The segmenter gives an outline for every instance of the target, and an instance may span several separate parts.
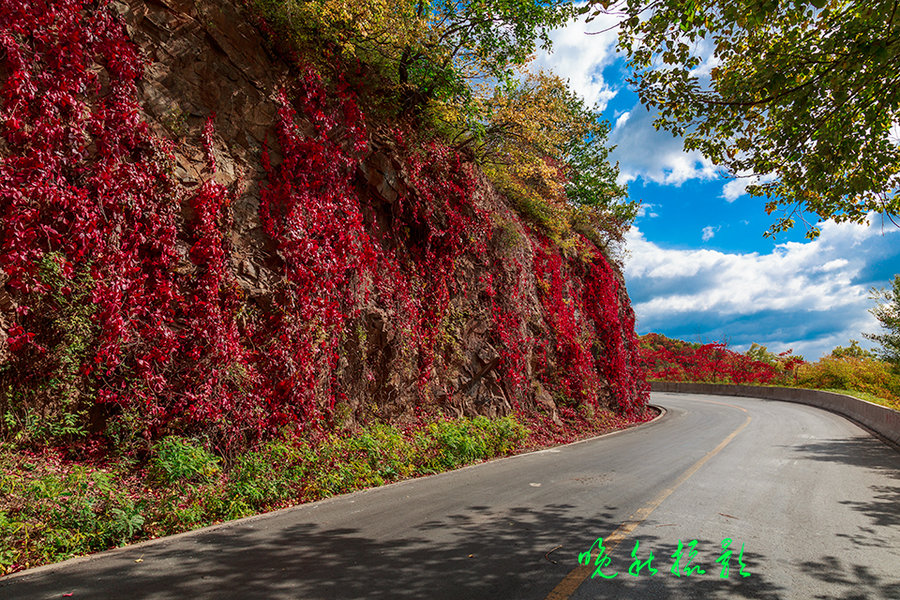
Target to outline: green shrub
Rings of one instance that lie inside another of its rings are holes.
[[[438,471],[450,469],[472,462],[508,453],[524,440],[527,433],[524,427],[511,417],[492,419],[482,416],[474,418],[433,422],[429,424],[418,442],[425,455],[429,457],[424,466],[430,471]]]
[[[433,473],[511,452],[526,438],[526,428],[510,416],[497,419],[478,417],[437,421],[420,428],[406,431],[386,424],[373,424],[353,433],[333,433],[315,441],[289,436],[276,439],[238,456],[225,465],[194,440],[168,436],[154,445],[145,472],[137,462],[126,459],[102,468],[94,465],[64,462],[53,454],[28,459],[11,444],[0,444],[0,574],[30,566],[54,562],[150,537],[167,535],[293,503],[319,499],[417,475]]]
[[[377,471],[380,477],[386,480],[393,480],[407,477],[413,474],[415,467],[415,448],[410,441],[397,429],[388,425],[380,424],[375,424],[368,427],[360,434],[354,438],[356,450],[364,452],[371,467]]]
[[[25,523],[12,519],[8,516],[6,511],[0,510],[0,574],[5,573],[16,561],[18,553],[14,547],[14,543],[18,533],[25,527]]]
[[[39,465],[5,455],[0,471],[0,574],[15,565],[30,566],[63,560],[78,555],[107,549],[131,540],[142,531],[145,519],[140,506],[133,501],[118,484],[118,473],[75,464],[66,467]]]
[[[218,459],[201,446],[189,440],[176,436],[170,436],[164,438],[154,445],[154,454],[150,461],[151,473],[157,478],[166,483],[187,482],[202,483],[211,481],[220,472]]]
[[[900,376],[892,372],[887,363],[869,358],[846,357],[842,358],[825,357],[818,361],[802,365],[796,370],[797,385],[810,388],[847,390],[863,392],[880,397],[900,406]]]
[[[310,477],[305,487],[305,495],[315,497],[327,497],[383,483],[364,456],[359,452],[354,452],[354,444],[353,440],[331,435],[315,447],[310,466]]]
[[[284,440],[273,440],[256,449],[238,457],[229,473],[228,492],[230,497],[243,503],[247,509],[277,504],[294,496],[308,471],[310,453],[308,447]]]

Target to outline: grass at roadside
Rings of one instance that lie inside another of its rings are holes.
[[[829,388],[820,390],[851,396],[866,401],[884,406],[893,410],[900,411],[900,401],[885,398],[871,393],[854,390]]]
[[[319,434],[311,439],[284,435],[227,460],[209,453],[201,440],[166,436],[141,454],[113,455],[100,443],[32,451],[8,443],[0,444],[0,575],[138,541],[178,533],[229,520],[399,480],[450,470],[464,465],[532,448],[567,442],[635,424],[609,412],[587,415],[561,408],[562,425],[553,423],[548,416],[442,419],[403,428],[378,423],[355,431]]]

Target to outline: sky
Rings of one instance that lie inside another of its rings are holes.
[[[810,241],[802,224],[771,239],[763,235],[775,218],[765,213],[763,200],[744,194],[745,180],[728,178],[697,152],[684,153],[681,140],[652,127],[655,114],[644,107],[625,81],[627,67],[615,50],[615,30],[591,36],[609,24],[599,20],[592,23],[576,22],[552,33],[553,51],[539,53],[534,67],[552,71],[569,80],[571,86],[590,104],[596,104],[613,127],[609,143],[617,145],[610,158],[619,163],[620,182],[627,182],[630,198],[641,200],[641,210],[626,238],[625,280],[637,317],[637,334],[653,332],[693,342],[725,341],[736,351],[745,351],[754,341],[775,352],[791,351],[813,361],[855,338],[864,348],[873,346],[861,334],[880,332],[878,323],[868,310],[876,304],[869,297],[871,287],[889,287],[894,274],[900,273],[900,228],[874,214],[867,225],[822,223],[820,238]]]

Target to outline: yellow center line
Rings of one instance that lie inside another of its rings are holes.
[[[741,407],[730,404],[708,400],[708,402],[738,409],[748,414],[746,420],[717,446],[689,468],[669,487],[660,492],[653,500],[633,513],[627,520],[608,536],[603,539],[603,546],[609,553],[632,533],[636,527],[648,518],[650,514],[680,486],[702,467],[709,460],[717,454],[735,438],[752,420],[747,410]],[[593,566],[586,566],[579,564],[549,593],[545,600],[567,600],[576,590],[595,570]]]

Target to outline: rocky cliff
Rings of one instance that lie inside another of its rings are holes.
[[[556,241],[524,222],[467,157],[436,139],[425,139],[402,123],[376,120],[360,108],[365,90],[338,77],[325,80],[304,59],[276,51],[263,23],[242,3],[183,0],[102,2],[1,0],[0,5],[0,80],[3,91],[0,185],[0,411],[24,419],[39,417],[62,433],[80,423],[111,436],[128,427],[152,436],[173,432],[206,433],[223,443],[251,440],[280,428],[403,419],[423,410],[460,414],[545,413],[555,418],[607,409],[630,416],[643,414],[647,391],[635,361],[634,318],[619,268],[599,246],[578,234]]]

